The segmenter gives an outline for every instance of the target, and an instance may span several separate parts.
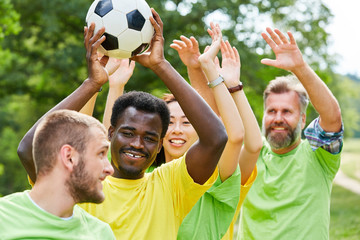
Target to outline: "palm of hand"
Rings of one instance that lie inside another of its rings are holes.
[[[134,68],[134,65],[130,65],[128,59],[123,59],[120,61],[120,65],[118,68],[109,78],[109,84],[110,86],[125,85],[128,81],[131,76],[132,76]]]
[[[239,80],[240,76],[240,66],[234,59],[224,58],[223,57],[222,66],[219,70],[220,74],[224,77],[225,82],[227,83],[232,80],[237,81]]]
[[[105,83],[106,83],[108,79],[108,75],[104,67],[102,63],[106,57],[102,57],[100,60],[95,57],[97,59],[93,59],[93,61],[90,61],[89,66],[89,78],[91,79],[97,84],[101,86]]]
[[[200,53],[198,49],[192,48],[184,48],[179,51],[179,56],[183,63],[188,67],[199,68],[200,66],[200,62],[199,64],[198,58],[200,55]]]
[[[275,66],[282,69],[289,70],[291,70],[290,71],[303,63],[302,55],[300,51],[296,45],[292,44],[282,44],[280,45],[279,45],[274,49],[273,50],[275,54],[276,58],[274,65]]]

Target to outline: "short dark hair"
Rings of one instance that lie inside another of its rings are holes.
[[[117,124],[117,122],[121,117],[124,111],[129,107],[134,107],[135,109],[149,113],[155,113],[159,115],[161,119],[162,125],[162,130],[160,138],[163,138],[166,134],[169,125],[170,119],[170,115],[169,110],[166,103],[161,99],[154,96],[148,93],[139,91],[131,91],[121,96],[116,100],[112,109],[111,124],[114,128]]]

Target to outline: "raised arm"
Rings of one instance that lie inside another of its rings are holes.
[[[90,28],[84,27],[84,44],[87,51],[86,58],[87,60],[89,77],[75,91],[40,118],[24,136],[19,145],[17,151],[18,155],[32,182],[36,182],[36,176],[34,163],[32,155],[32,143],[36,127],[43,117],[53,111],[61,109],[67,109],[79,111],[86,103],[101,87],[108,79],[108,75],[104,68],[108,58],[104,57],[98,60],[97,53],[97,49],[105,39],[105,36],[101,37],[106,29],[103,28],[95,34],[94,33],[95,24],[91,24]]]
[[[179,103],[185,114],[193,126],[199,136],[199,140],[190,148],[186,156],[186,163],[188,172],[195,182],[201,184],[205,183],[214,172],[227,140],[226,130],[220,120],[207,104],[198,94],[181,76],[164,57],[164,53],[163,46],[164,42],[163,35],[163,24],[158,14],[152,9],[153,16],[150,20],[155,30],[155,35],[152,41],[151,46],[149,51],[134,57],[134,60],[146,67],[150,68],[154,73],[158,75],[173,94]]]
[[[208,81],[203,71],[202,70],[198,59],[200,55],[199,46],[197,40],[192,36],[188,38],[184,36],[180,36],[180,40],[174,40],[170,47],[174,49],[178,52],[180,58],[185,65],[186,65],[189,78],[191,85],[203,98],[207,102],[217,115],[220,115],[213,95],[211,91],[207,85]]]
[[[244,129],[238,112],[235,104],[224,82],[218,82],[220,83],[211,88],[221,117],[226,129],[228,136],[228,141],[218,164],[220,177],[222,181],[224,181],[233,174],[237,167],[241,148],[242,148],[242,144]],[[222,34],[219,26],[212,23],[210,25],[213,30],[210,30],[213,41],[210,47],[199,57],[199,61],[204,72],[209,82],[212,83],[216,82],[219,78],[224,79],[219,76],[219,72],[216,66],[215,61],[216,56],[220,49],[220,46],[222,42]],[[238,74],[240,66],[228,66],[227,69],[228,70],[227,75],[223,78],[238,78]]]
[[[132,75],[135,66],[135,62],[133,61],[129,61],[129,59],[123,59],[119,60],[120,64],[118,68],[109,78],[109,90],[106,103],[103,119],[103,123],[107,130],[111,126],[110,121],[112,112],[112,108],[117,98],[123,94],[124,88],[126,84]]]
[[[236,47],[231,47],[230,43],[227,41],[221,43],[222,61],[222,68],[219,70],[225,79],[225,83],[228,89],[230,89],[232,97],[236,105],[241,117],[245,132],[244,133],[244,145],[240,153],[239,164],[241,172],[241,183],[245,184],[252,173],[255,166],[262,147],[262,141],[261,132],[255,116],[247,99],[244,90],[242,90],[242,84],[240,81],[240,57]],[[235,73],[233,77],[227,77],[231,72]]]
[[[287,32],[289,39],[280,31],[276,28],[274,31],[270,28],[265,28],[270,37],[265,33],[261,33],[264,39],[272,49],[275,54],[276,58],[275,60],[267,59],[262,59],[260,63],[290,71],[295,74],[306,90],[308,94],[312,104],[320,116],[320,125],[326,132],[338,132],[341,128],[342,120],[340,106],[330,90],[326,85],[313,70],[303,59],[302,54],[297,45],[294,37],[291,32]]]
[[[94,109],[96,101],[98,95],[98,91],[97,93],[95,93],[93,97],[83,106],[79,112],[82,113],[92,116],[93,114]],[[109,58],[105,68],[108,73],[109,77],[109,79],[111,78],[110,76],[119,68],[120,64],[120,60],[118,59],[113,58]],[[98,53],[100,60],[103,56],[103,54],[100,54]],[[102,88],[98,90],[101,91],[102,89]]]

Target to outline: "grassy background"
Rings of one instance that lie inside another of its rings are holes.
[[[334,184],[332,190],[330,216],[331,214],[330,225],[330,240],[360,240],[360,195],[355,194],[341,187]],[[340,169],[348,176],[352,178],[360,181],[360,139],[348,139],[344,141],[344,147],[341,161],[342,161]]]
[[[330,221],[330,240],[360,240],[360,195],[355,194],[337,185],[333,185],[331,200],[331,204],[330,213],[331,216]]]

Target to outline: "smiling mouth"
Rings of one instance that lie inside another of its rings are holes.
[[[143,155],[132,153],[127,152],[123,153],[127,156],[128,156],[132,158],[140,158],[145,157]]]
[[[284,127],[273,127],[272,130],[279,131],[284,131],[287,129]]]
[[[172,139],[168,141],[173,144],[177,144],[180,145],[185,144],[186,141],[185,140],[177,139]]]

